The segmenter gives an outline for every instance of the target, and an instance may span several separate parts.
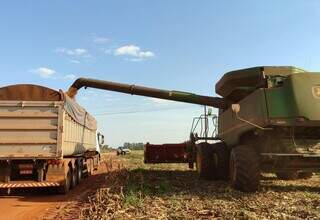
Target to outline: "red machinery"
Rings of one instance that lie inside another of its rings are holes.
[[[144,152],[144,162],[147,163],[189,163],[189,167],[192,168],[195,161],[195,145],[197,141],[212,141],[217,140],[216,136],[217,130],[217,116],[210,113],[212,112],[207,113],[205,108],[205,114],[200,116],[193,119],[192,126],[190,134],[190,140],[186,142],[182,143],[174,144],[166,144],[156,145],[148,143],[145,145]],[[211,124],[211,126],[208,125]]]
[[[188,163],[187,143],[185,141],[184,143],[176,144],[168,144],[156,145],[148,143],[145,145],[144,154],[144,162],[147,163]]]

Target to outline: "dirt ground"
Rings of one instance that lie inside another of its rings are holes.
[[[18,192],[8,197],[0,197],[0,219],[127,219],[320,219],[320,177],[316,175],[311,179],[307,180],[285,181],[278,180],[271,174],[264,175],[259,192],[253,193],[244,193],[231,189],[226,182],[199,181],[195,172],[188,169],[187,165],[177,164],[147,165],[143,164],[143,151],[137,151],[125,156],[104,155],[99,172],[84,181],[67,196],[55,195],[49,191],[45,193],[41,190],[34,192]]]
[[[79,209],[84,201],[87,201],[88,195],[95,192],[98,188],[102,186],[105,181],[105,174],[112,168],[108,167],[110,155],[105,153],[102,157],[103,159],[99,169],[93,175],[85,179],[74,189],[67,195],[57,195],[54,190],[49,188],[17,190],[11,192],[10,196],[0,196],[0,220],[4,219],[5,220],[12,219],[16,220],[43,219],[77,219],[79,216]]]

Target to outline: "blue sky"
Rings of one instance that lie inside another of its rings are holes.
[[[144,0],[84,1],[11,1],[1,1],[0,14],[0,85],[27,83],[38,84],[54,88],[66,90],[76,77],[89,77],[162,88],[188,91],[206,95],[214,95],[214,83],[227,71],[256,65],[294,65],[313,71],[320,70],[320,27],[320,1],[312,0],[226,1],[161,0],[157,1]],[[85,107],[97,118],[101,130],[105,133],[107,142],[114,147],[126,141],[160,143],[167,142],[181,142],[188,138],[192,117],[202,113],[202,107],[192,105],[126,95],[89,89],[81,91],[77,99]]]

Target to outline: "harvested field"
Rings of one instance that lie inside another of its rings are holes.
[[[196,173],[188,169],[187,165],[177,164],[149,165],[143,164],[143,151],[135,151],[130,154],[113,158],[105,163],[110,172],[105,174],[105,181],[97,191],[90,196],[89,200],[81,203],[82,209],[80,215],[80,219],[320,219],[320,177],[316,176],[308,180],[286,181],[277,180],[272,174],[264,175],[260,190],[255,193],[244,193],[231,189],[226,182],[202,181],[198,180]]]

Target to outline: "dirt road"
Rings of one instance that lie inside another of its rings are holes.
[[[53,189],[49,189],[49,188],[13,191],[10,196],[0,196],[0,220],[5,220],[12,219],[16,220],[43,219],[61,219],[61,213],[63,213],[63,219],[76,219],[79,215],[77,205],[81,206],[82,201],[86,200],[88,195],[93,192],[105,182],[105,175],[107,171],[106,162],[108,156],[104,156],[104,159],[96,173],[92,176],[83,180],[80,184],[67,195],[56,195]],[[59,212],[59,218],[57,215]]]
[[[36,219],[39,215],[42,212],[56,203],[65,199],[60,196],[48,196],[38,191],[35,195],[31,195],[26,193],[18,195],[4,197],[0,197],[0,219]]]

